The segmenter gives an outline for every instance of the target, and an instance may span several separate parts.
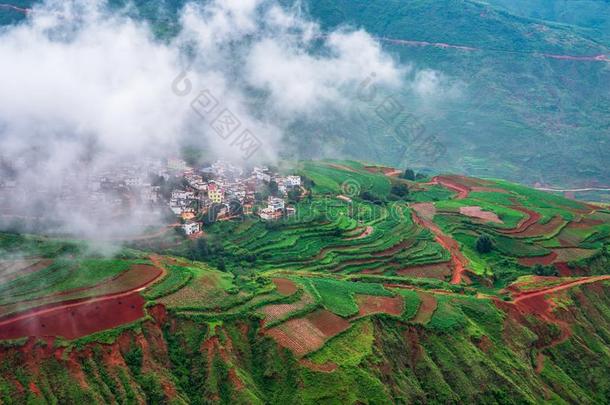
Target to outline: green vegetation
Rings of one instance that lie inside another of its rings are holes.
[[[610,281],[574,286],[538,299],[552,301],[552,311],[542,315],[532,306],[518,304],[516,296],[559,287],[590,276],[607,274],[609,231],[607,214],[555,196],[546,199],[544,194],[499,181],[443,176],[456,187],[394,178],[355,162],[326,161],[301,163],[302,175],[308,178],[309,195],[297,202],[298,216],[270,223],[251,217],[208,225],[204,238],[158,248],[155,256],[125,248],[112,258],[90,256],[79,244],[12,234],[0,234],[3,251],[0,273],[9,275],[0,286],[6,305],[28,298],[56,304],[98,290],[135,264],[162,266],[167,274],[139,293],[145,301],[143,318],[72,339],[57,339],[52,344],[41,338],[35,344],[39,351],[63,350],[61,357],[41,355],[44,374],[34,381],[32,372],[14,365],[22,363],[22,353],[9,356],[0,372],[0,397],[5,403],[26,402],[36,394],[19,392],[11,375],[17,370],[19,384],[27,388],[33,382],[47,402],[84,400],[94,403],[200,403],[203,397],[214,403],[417,403],[485,402],[494,403],[535,403],[548,398],[569,402],[582,397],[585,403],[598,403],[610,389],[603,379],[583,379],[578,374],[592,366],[601,374],[609,362],[605,348],[610,319],[605,298]],[[345,178],[364,185],[349,200],[335,198],[343,192]],[[74,383],[73,374],[52,371],[68,360],[87,384]],[[460,283],[453,281],[457,250],[467,259]],[[467,206],[469,212],[495,213],[502,223],[460,213]],[[5,340],[2,350],[14,354],[27,340]],[[467,196],[455,194],[458,187],[500,189],[506,192],[470,191]],[[563,320],[568,320],[574,337],[563,340]],[[35,269],[13,275],[14,270],[34,265]],[[571,363],[560,347],[579,360]],[[514,305],[525,313],[515,317]],[[30,251],[25,262],[20,251]]]

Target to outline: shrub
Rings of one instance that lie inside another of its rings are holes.
[[[489,253],[494,247],[494,242],[492,238],[488,235],[483,234],[479,236],[476,242],[475,246],[477,251],[482,254],[487,253]]]

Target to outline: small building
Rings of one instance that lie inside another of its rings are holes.
[[[281,210],[276,211],[268,208],[261,209],[258,213],[261,219],[266,220],[276,220],[282,218],[283,214],[283,211]]]
[[[189,236],[197,233],[201,231],[201,224],[197,222],[192,221],[188,221],[182,225],[182,228],[187,236]]]
[[[247,204],[243,204],[243,211],[244,215],[251,215],[253,212],[253,205],[249,203],[245,203]]]
[[[283,210],[285,207],[285,203],[283,199],[281,198],[273,197],[269,197],[268,202],[268,208],[271,210]]]
[[[286,186],[291,187],[299,187],[301,184],[301,177],[299,176],[286,176],[284,180]]]
[[[218,204],[222,203],[224,193],[222,189],[218,187],[215,183],[210,183],[208,186],[208,198],[214,203]]]
[[[267,220],[274,220],[282,218],[284,215],[285,203],[283,199],[275,197],[269,197],[268,202],[268,206],[265,208],[259,211],[259,215],[262,219]]]

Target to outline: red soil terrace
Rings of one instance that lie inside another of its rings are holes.
[[[358,316],[364,316],[378,313],[382,313],[399,316],[403,311],[403,302],[402,297],[398,295],[395,297],[388,297],[365,295],[357,295],[356,299],[359,309]]]
[[[46,308],[38,308],[0,322],[0,339],[14,339],[32,336],[38,337],[49,336],[60,336],[70,340],[135,321],[144,316],[144,307],[145,301],[138,293],[128,293],[115,296],[107,297],[84,302],[79,302]]]
[[[87,287],[77,288],[48,295],[38,298],[16,302],[8,305],[0,306],[0,316],[5,316],[26,309],[50,305],[55,303],[90,298],[106,296],[113,294],[138,291],[151,283],[160,277],[163,273],[161,268],[144,264],[138,264],[130,267],[127,271],[121,273],[114,277],[99,284]]]
[[[413,209],[412,213],[413,221],[419,225],[428,229],[432,232],[437,243],[438,243],[450,252],[452,265],[453,269],[451,283],[453,284],[457,284],[461,283],[463,275],[468,264],[468,261],[460,250],[458,242],[449,236],[444,234],[440,228],[430,220],[421,217],[418,212],[418,204],[412,204]]]
[[[157,265],[155,267],[143,265],[133,267],[142,270],[146,270],[146,277],[130,290],[118,293],[108,293],[104,295],[91,298],[68,300],[41,306],[13,315],[5,317],[0,319],[0,339],[14,339],[25,337],[61,336],[67,339],[74,339],[135,321],[143,317],[145,300],[138,293],[167,272],[161,265],[159,257],[151,256],[151,261]],[[128,277],[138,272],[128,275],[131,271],[123,273]],[[157,270],[151,273],[151,269]]]
[[[528,257],[523,257],[518,259],[518,263],[525,266],[533,266],[538,264],[546,266],[552,264],[556,259],[558,255],[554,252],[544,256]]]
[[[540,214],[532,210],[519,206],[514,206],[510,207],[518,211],[522,212],[526,214],[526,218],[519,223],[516,228],[512,229],[504,230],[500,230],[501,233],[506,234],[521,234],[525,232],[528,228],[536,223],[540,220],[541,216]]]
[[[273,278],[272,281],[275,285],[277,289],[278,292],[283,295],[290,295],[295,294],[298,288],[296,284],[291,280],[283,278]]]
[[[374,228],[371,226],[367,226],[362,233],[356,236],[351,237],[344,239],[347,240],[355,240],[362,239],[368,236],[373,232]]]

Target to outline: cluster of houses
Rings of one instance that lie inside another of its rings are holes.
[[[85,164],[76,163],[76,168],[61,174],[61,183],[48,184],[43,181],[39,184],[16,180],[9,177],[0,176],[0,214],[12,214],[19,216],[33,215],[31,209],[33,201],[44,201],[44,206],[55,206],[62,207],[64,211],[85,214],[90,218],[107,218],[110,212],[115,216],[128,215],[135,206],[144,207],[157,205],[161,203],[160,187],[151,183],[152,176],[170,177],[163,160],[143,159],[139,161],[93,170]],[[15,172],[20,172],[20,160],[12,162],[12,167]]]
[[[85,164],[81,169],[64,174],[62,185],[35,185],[35,194],[18,181],[7,176],[0,176],[0,215],[27,216],[33,215],[29,202],[36,198],[48,203],[55,202],[70,211],[86,210],[87,216],[105,218],[130,214],[135,207],[152,210],[169,206],[174,215],[180,218],[181,227],[187,235],[200,235],[206,216],[214,220],[224,220],[243,215],[257,215],[264,220],[275,220],[295,214],[295,209],[286,204],[287,193],[293,190],[301,191],[301,178],[297,176],[284,176],[273,172],[267,167],[255,167],[245,170],[228,162],[219,161],[200,167],[191,167],[184,160],[173,158],[168,160],[146,159],[113,166],[92,172]],[[14,169],[19,170],[18,161],[13,163]]]
[[[173,189],[168,203],[171,211],[182,219],[182,228],[187,236],[196,235],[202,231],[202,222],[197,220],[203,218],[207,215],[214,220],[224,220],[231,219],[242,214],[249,215],[255,214],[264,220],[275,220],[296,214],[295,208],[286,204],[285,197],[290,190],[301,190],[301,177],[292,175],[284,176],[272,172],[268,167],[255,167],[247,171],[228,162],[220,161],[198,168],[190,167],[178,159],[168,160],[168,170],[181,179],[180,188]],[[272,183],[278,189],[264,201],[259,200],[260,195],[258,191],[263,187],[269,187]]]

